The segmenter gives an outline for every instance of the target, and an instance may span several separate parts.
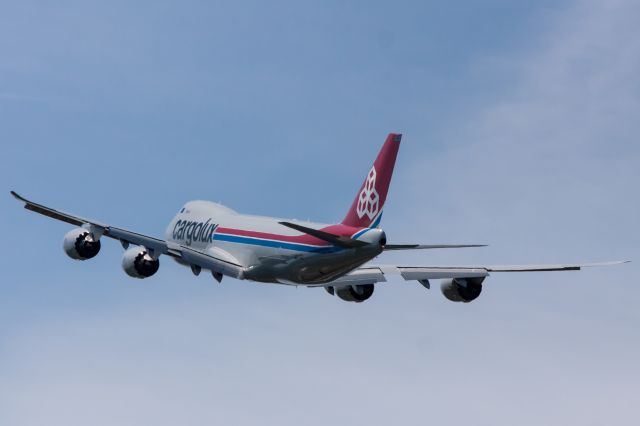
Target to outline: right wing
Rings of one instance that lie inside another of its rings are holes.
[[[555,271],[570,271],[579,270],[585,267],[610,266],[630,262],[628,261],[612,261],[610,262],[603,262],[560,264],[503,265],[461,266],[408,266],[386,265],[365,267],[359,268],[329,283],[319,284],[313,286],[338,286],[371,284],[387,281],[386,275],[395,274],[400,274],[405,281],[415,280],[424,284],[433,279],[467,278],[486,277],[492,272],[532,272]]]

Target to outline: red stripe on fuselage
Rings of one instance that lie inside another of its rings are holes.
[[[321,246],[331,246],[331,244],[325,241],[304,233],[297,235],[286,235],[238,229],[222,227],[218,227],[214,233],[219,234],[242,236],[293,243]],[[319,230],[336,235],[350,237],[354,234],[365,228],[357,228],[338,224],[322,228]]]

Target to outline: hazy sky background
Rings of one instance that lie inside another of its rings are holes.
[[[0,133],[2,137],[0,217],[4,226],[0,307],[0,425],[103,425],[306,424],[636,425],[640,423],[640,283],[640,199],[640,3],[633,0],[565,2],[226,2],[5,2],[0,5]],[[197,277],[165,258],[157,275],[147,280],[132,280],[120,269],[121,246],[106,240],[99,257],[81,264],[64,257],[60,243],[69,226],[25,211],[7,194],[10,189],[52,206],[158,237],[183,202],[198,198],[220,201],[240,211],[329,222],[342,218],[388,131],[405,133],[382,225],[393,243],[489,243],[486,249],[383,255],[378,263],[434,264],[513,263],[631,259],[635,264],[570,273],[495,275],[487,280],[482,297],[468,305],[449,303],[439,292],[397,279],[377,287],[372,299],[359,305],[342,302],[321,290],[262,285],[226,279],[218,286],[207,273]]]

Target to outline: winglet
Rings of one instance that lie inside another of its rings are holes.
[[[13,197],[20,201],[27,203],[29,202],[29,201],[18,194],[15,191],[11,190],[10,193]]]
[[[612,261],[598,262],[588,263],[581,266],[583,267],[600,267],[613,266],[622,264],[631,263],[631,261],[629,260],[623,260],[619,261]]]

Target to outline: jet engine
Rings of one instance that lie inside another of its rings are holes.
[[[456,278],[442,281],[441,286],[441,290],[444,296],[450,301],[467,303],[476,299],[480,294],[482,290],[482,283],[485,277],[474,277],[472,278]]]
[[[336,295],[341,299],[345,301],[360,303],[370,298],[374,291],[374,284],[366,284],[362,285],[351,285],[342,287],[338,287],[334,289]]]
[[[100,250],[101,246],[100,240],[95,238],[89,231],[83,228],[76,228],[66,234],[63,241],[63,248],[66,254],[73,259],[80,260],[86,260],[95,257]]]
[[[132,247],[125,251],[122,262],[122,267],[129,276],[140,279],[149,277],[155,274],[159,268],[159,260],[152,258],[144,247],[138,246],[136,247]]]

